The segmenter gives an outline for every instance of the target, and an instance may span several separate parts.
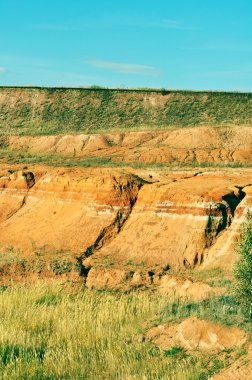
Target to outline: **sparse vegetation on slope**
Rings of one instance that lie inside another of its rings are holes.
[[[0,103],[0,134],[37,135],[58,134],[74,132],[78,133],[83,132],[88,133],[115,130],[122,130],[164,128],[172,126],[225,125],[252,125],[252,120],[251,93],[198,92],[184,91],[144,90],[79,89],[47,88],[16,88],[0,87],[1,98]]]
[[[87,154],[86,156],[78,157],[65,156],[61,154],[39,154],[14,150],[8,148],[4,149],[0,149],[0,162],[11,164],[22,164],[26,165],[37,164],[45,164],[50,166],[61,167],[122,167],[143,168],[162,169],[168,168],[171,170],[183,169],[184,170],[192,168],[248,168],[252,167],[252,162],[203,162],[199,163],[195,161],[185,163],[176,161],[170,162],[139,162],[115,161],[109,156],[102,156]]]

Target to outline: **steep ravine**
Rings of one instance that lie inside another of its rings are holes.
[[[138,192],[131,200],[130,198],[130,202],[129,206],[124,206],[119,210],[118,210],[115,218],[112,223],[105,227],[101,232],[93,244],[87,248],[80,258],[86,258],[90,256],[95,252],[99,250],[106,245],[108,245],[120,232],[124,225],[128,219],[137,200]],[[139,182],[138,187],[139,191],[143,185],[144,181],[142,181],[143,183]]]
[[[241,225],[244,221],[248,212],[252,213],[252,187],[251,183],[247,183],[247,185],[241,186],[234,186],[234,191],[238,191],[237,195],[241,197],[240,201],[237,205],[234,212],[234,216],[232,222],[229,227],[224,230],[217,240],[215,244],[206,249],[205,254],[205,259],[200,269],[207,269],[215,267],[220,267],[226,271],[232,271],[234,263],[237,259],[237,255],[235,251],[235,243],[239,238],[240,231]]]

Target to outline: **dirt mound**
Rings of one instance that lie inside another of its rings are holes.
[[[177,276],[167,275],[162,276],[158,285],[158,289],[159,293],[163,295],[167,295],[171,299],[181,299],[192,300],[195,302],[199,302],[210,297],[210,296],[219,294],[223,293],[223,289],[218,287],[214,288],[205,283],[198,281],[193,281],[190,279],[182,278]]]
[[[231,349],[238,346],[242,346],[246,340],[246,335],[243,331],[236,327],[227,328],[220,324],[216,324],[205,320],[200,320],[195,317],[187,318],[179,324],[164,325],[160,325],[149,330],[147,334],[147,338],[163,350],[168,350],[175,346],[177,347],[181,347],[188,351],[199,350],[217,353],[224,349]]]

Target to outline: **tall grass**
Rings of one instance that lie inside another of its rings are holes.
[[[185,316],[193,315],[188,307],[178,304],[169,304],[167,298],[146,292],[125,294],[92,291],[85,289],[73,290],[70,285],[64,287],[56,282],[40,282],[35,285],[17,286],[12,288],[2,287],[0,294],[0,379],[7,379],[170,379],[192,380],[201,379],[207,379],[206,360],[202,361],[199,357],[190,355],[181,355],[181,350],[177,348],[171,351],[168,355],[144,340],[143,336],[146,326],[166,322],[173,319],[178,320]],[[210,315],[213,307],[219,309],[216,302],[211,304],[201,305],[196,312],[197,316]]]
[[[192,380],[201,379],[206,379],[209,373],[206,367],[212,358],[203,358],[195,354],[194,356],[185,354],[177,347],[166,353],[144,341],[143,334],[148,326],[176,320],[193,315],[200,317],[206,317],[212,314],[214,309],[217,315],[222,309],[222,316],[231,312],[216,300],[200,305],[173,304],[168,302],[166,297],[146,292],[125,294],[92,291],[85,289],[74,290],[70,284],[63,286],[56,282],[39,282],[34,285],[21,285],[10,288],[3,286],[0,290],[0,379],[7,379],[170,379]]]

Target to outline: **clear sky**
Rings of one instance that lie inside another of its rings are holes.
[[[0,85],[81,86],[98,85],[112,87],[154,87],[184,89],[196,89],[252,91],[252,0],[60,0],[0,0]]]

